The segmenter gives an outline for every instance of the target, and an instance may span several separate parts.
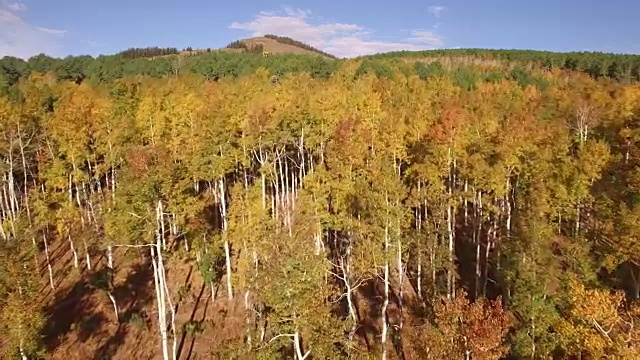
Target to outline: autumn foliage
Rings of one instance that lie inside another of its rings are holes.
[[[383,358],[388,359],[542,359],[611,358],[634,359],[639,351],[640,241],[640,86],[631,82],[550,67],[520,67],[482,55],[470,61],[453,58],[427,64],[409,57],[391,61],[384,57],[339,61],[317,58],[213,54],[192,56],[183,65],[158,58],[147,62],[168,67],[147,72],[146,64],[126,74],[106,65],[92,75],[77,73],[88,61],[98,68],[100,60],[77,59],[54,71],[47,71],[44,57],[33,60],[34,72],[21,67],[0,97],[0,326],[0,350],[8,357],[32,358],[59,355],[62,349],[84,349],[83,341],[59,344],[69,333],[94,341],[111,329],[122,335],[138,322],[139,333],[153,340],[138,346],[165,360],[186,356],[184,343],[192,340],[199,357],[263,359]],[[83,310],[74,315],[102,320],[95,328],[60,327],[50,312],[71,303]],[[100,296],[101,305],[60,296],[61,284]],[[148,287],[149,295],[134,317],[127,309],[136,303],[122,294]],[[224,314],[215,320],[202,307]],[[105,350],[93,358],[115,356]]]

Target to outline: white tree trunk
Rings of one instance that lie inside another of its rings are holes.
[[[86,265],[88,270],[92,270],[92,265],[90,256],[89,252],[89,248],[87,244],[85,239],[83,237],[83,242],[85,251],[85,255]]]
[[[476,258],[475,281],[475,297],[477,298],[479,294],[480,285],[481,281],[481,255],[482,233],[482,218],[483,214],[482,205],[482,193],[480,190],[476,195],[477,203],[476,212],[477,230],[475,231],[476,235]]]
[[[252,347],[251,326],[251,315],[250,317],[251,312],[249,300],[249,290],[246,290],[244,295],[245,317],[245,324],[247,328],[246,330],[247,342],[248,347],[250,348]]]
[[[47,262],[47,266],[49,278],[50,286],[52,290],[55,290],[55,288],[53,280],[53,275],[52,268],[50,260],[48,244],[46,237],[46,235],[43,231],[43,240],[45,248],[45,253]]]
[[[72,240],[70,230],[68,233],[68,239],[71,251],[72,251],[74,262],[74,266],[77,270],[79,266],[78,255],[76,249]]]
[[[224,242],[225,259],[227,290],[227,295],[229,300],[233,299],[232,279],[231,278],[232,274],[231,267],[230,248],[227,236],[228,223],[227,216],[227,210],[225,193],[225,189],[224,178],[221,178],[219,184],[220,182],[220,196],[222,217],[222,221]]]
[[[107,294],[109,298],[112,303],[114,309],[114,313],[116,318],[116,321],[119,322],[119,313],[116,300],[114,296],[111,292],[112,291],[107,291]]]
[[[300,181],[300,187],[302,188],[303,179],[306,174],[305,169],[305,162],[304,141],[304,126],[301,130],[301,134],[299,148],[299,155],[301,163],[299,175]]]
[[[265,173],[261,173],[261,180],[262,206],[263,209],[266,209],[266,178],[264,174]]]
[[[4,217],[0,215],[0,234],[5,241],[8,240],[8,236],[6,232],[5,231],[4,226],[3,228],[2,223],[4,219]]]
[[[171,303],[170,295],[166,281],[166,275],[163,261],[162,250],[165,243],[164,238],[164,215],[162,202],[159,200],[156,208],[156,243],[150,246],[152,258],[152,263],[154,270],[154,280],[156,287],[156,292],[158,307],[159,326],[164,360],[169,360],[167,325],[166,315],[168,302],[172,316],[171,321],[171,326],[173,338],[173,344],[172,359],[176,360],[176,345],[175,322],[175,311]]]
[[[112,246],[110,243],[107,247],[107,265],[110,270],[111,270],[112,274],[109,274],[112,276],[114,268],[113,255],[113,251]],[[116,320],[119,321],[119,313],[117,303],[115,297],[109,290],[108,295],[113,305],[114,309],[114,313],[116,317]]]
[[[453,290],[455,286],[454,282],[453,267],[454,238],[453,233],[452,210],[452,206],[448,204],[447,209],[447,219],[448,241],[448,255],[447,278],[447,299],[450,299],[453,295]]]
[[[161,243],[159,235],[157,235],[157,241],[156,245],[150,246],[150,250],[152,259],[152,263],[154,271],[154,281],[156,293],[158,316],[158,324],[160,333],[163,356],[163,360],[169,360],[166,318],[166,311],[164,299],[164,292],[161,283],[161,277],[159,273],[160,270],[158,265],[158,261],[155,254],[156,250],[159,254],[161,250]]]
[[[112,200],[115,200],[115,196],[116,178],[116,174],[115,169],[112,165],[111,174],[112,178],[111,179],[111,192]]]
[[[387,335],[388,329],[387,308],[389,304],[389,263],[388,259],[389,241],[389,229],[388,224],[385,227],[385,235],[384,244],[385,254],[384,277],[384,300],[383,305],[381,310],[382,320],[381,342],[382,344],[382,360],[387,360]],[[387,203],[388,206],[388,200]]]
[[[277,161],[277,158],[274,159],[273,169],[274,173],[273,180],[275,196],[273,196],[273,209],[275,216],[275,220],[278,221],[279,219],[279,213],[280,195],[278,173],[276,165]]]
[[[506,219],[506,235],[507,241],[509,241],[511,237],[511,212],[512,214],[511,208],[510,193],[511,191],[509,178],[507,181],[506,188],[507,186],[506,201],[507,214]]]
[[[25,154],[24,149],[25,147],[22,140],[22,134],[18,128],[19,135],[18,140],[19,138],[19,144],[21,157],[22,161],[23,179],[24,200],[25,208],[27,212],[27,216],[30,224],[31,222],[31,214],[29,205],[28,192],[28,176],[27,172]]]
[[[23,344],[23,340],[22,336],[20,336],[19,343],[19,352],[22,360],[27,360],[27,357],[24,351]],[[22,286],[19,285],[18,287],[19,295],[22,296]],[[22,324],[17,325],[19,326],[20,334],[22,329]]]
[[[298,332],[297,331],[294,335],[294,345],[297,357],[298,360],[304,360],[310,354],[310,350],[306,353],[303,355],[302,353],[300,341]]]
[[[159,252],[160,256],[158,257],[160,272],[165,293],[165,298],[168,304],[171,315],[171,328],[173,341],[172,342],[172,359],[175,360],[177,359],[177,340],[175,322],[176,315],[174,307],[171,300],[171,297],[166,280],[166,272],[164,266],[162,257],[161,252]]]
[[[398,282],[398,301],[399,317],[398,330],[401,331],[403,326],[403,307],[404,301],[403,286],[404,274],[402,256],[402,242],[401,235],[400,222],[398,218],[397,225],[397,255],[396,262],[397,260]]]
[[[113,250],[112,246],[110,243],[107,247],[107,257],[108,265],[109,269],[113,270],[114,269]]]
[[[581,205],[579,200],[576,208],[576,212],[575,231],[575,237],[578,237],[580,233],[580,227],[581,209]]]
[[[455,284],[453,270],[454,237],[453,218],[453,211],[452,206],[450,203],[452,199],[453,177],[451,166],[452,162],[451,155],[451,147],[448,151],[449,157],[449,175],[448,194],[449,196],[447,200],[448,203],[447,208],[447,219],[448,241],[448,256],[447,279],[447,299],[454,297],[454,292]]]
[[[464,224],[466,227],[468,220],[468,207],[467,194],[466,194],[468,190],[468,182],[469,181],[465,180],[464,187],[465,196],[464,197]]]
[[[349,333],[349,341],[351,342],[357,328],[358,319],[356,310],[355,306],[353,302],[352,293],[359,284],[352,284],[350,265],[350,261],[351,245],[348,245],[346,252],[346,259],[341,257],[336,267],[340,270],[341,274],[335,274],[338,279],[342,280],[345,286],[345,292],[344,296],[346,297],[348,307],[349,315],[353,323],[351,329]]]
[[[28,360],[28,359],[24,351],[23,346],[23,341],[24,340],[20,339],[19,350],[20,356],[22,360]]]

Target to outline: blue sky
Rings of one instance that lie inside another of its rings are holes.
[[[160,46],[204,48],[222,47],[235,39],[269,33],[293,37],[337,55],[346,57],[391,50],[470,47],[543,49],[555,51],[599,51],[625,53],[640,53],[640,27],[636,22],[640,9],[640,0],[610,0],[605,2],[592,0],[388,0],[350,1],[346,0],[296,1],[253,0],[249,1],[161,0],[0,0],[0,56],[11,55],[25,58],[42,52],[55,56],[112,53],[131,47]]]

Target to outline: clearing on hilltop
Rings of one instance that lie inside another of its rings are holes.
[[[287,53],[296,54],[319,55],[331,58],[336,58],[334,56],[304,43],[288,37],[273,35],[267,35],[260,37],[256,37],[238,40],[234,41],[221,50],[251,51],[262,52],[261,49],[272,54],[278,54]]]

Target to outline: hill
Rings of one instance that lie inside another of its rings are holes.
[[[41,54],[26,60],[8,56],[0,59],[0,92],[5,92],[22,79],[26,79],[31,73],[50,73],[58,80],[72,80],[78,83],[88,79],[93,83],[111,81],[137,75],[160,77],[190,73],[201,75],[209,79],[218,79],[222,77],[236,77],[249,74],[262,67],[277,75],[295,72],[309,72],[312,76],[326,78],[347,59],[337,59],[332,55],[292,38],[273,35],[237,40],[220,49],[185,49],[152,47],[127,49],[116,54],[93,57],[85,55],[56,58]],[[576,52],[562,53],[545,51],[473,49],[445,49],[441,50],[391,52],[359,57],[361,72],[374,71],[378,76],[402,62],[424,76],[425,67],[415,63],[428,63],[436,61],[448,67],[454,67],[464,64],[482,64],[493,67],[502,72],[510,71],[515,67],[548,71],[558,69],[585,73],[594,78],[609,78],[626,83],[640,82],[640,56],[636,55],[589,52]],[[263,51],[269,52],[272,56],[263,57]]]
[[[258,49],[266,51],[272,54],[281,54],[285,53],[296,54],[321,55],[330,58],[336,58],[334,56],[304,43],[291,38],[268,34],[262,37],[256,37],[238,40],[231,43],[221,50],[226,51],[251,51],[255,49]]]
[[[640,220],[640,86],[612,76],[574,71],[572,54],[548,67],[536,59],[537,53],[445,51],[380,55],[357,59],[335,60],[309,53],[279,53],[266,57],[254,51],[212,51],[180,57],[173,48],[152,48],[99,57],[1,59],[0,68],[6,81],[0,99],[0,257],[0,358],[95,359],[367,359],[515,359],[636,358],[640,350],[640,277],[638,231]],[[595,55],[625,65],[621,55]]]
[[[627,82],[640,80],[640,55],[628,54],[620,54],[597,52],[557,52],[533,50],[501,49],[443,49],[439,50],[411,51],[401,51],[382,53],[364,57],[363,58],[380,60],[385,59],[434,59],[467,58],[476,60],[493,61],[532,66],[548,70],[558,68],[586,73],[595,78],[602,77],[607,77]]]

